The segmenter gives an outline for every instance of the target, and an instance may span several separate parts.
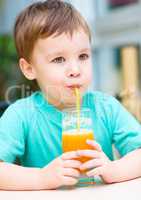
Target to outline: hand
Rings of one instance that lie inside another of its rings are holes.
[[[102,150],[101,146],[99,144],[92,140],[87,140],[87,144],[89,145],[94,149],[92,150],[79,150],[77,151],[77,155],[80,156],[90,157],[91,159],[88,161],[84,163],[80,166],[80,170],[90,170],[86,172],[87,176],[102,176],[100,177],[104,180],[103,181],[108,183],[112,182],[111,170],[113,169],[113,162],[109,160],[109,159],[106,155]]]
[[[75,185],[78,181],[78,179],[80,175],[79,169],[81,164],[83,164],[79,161],[74,159],[78,158],[78,156],[75,151],[71,151],[73,152],[68,152],[63,154],[59,157],[54,160],[48,165],[45,167],[41,169],[42,179],[42,181],[44,189],[55,189],[62,186],[68,186]]]

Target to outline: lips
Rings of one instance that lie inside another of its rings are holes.
[[[79,84],[75,84],[73,85],[68,85],[67,88],[73,89],[78,88],[78,89],[83,86]]]

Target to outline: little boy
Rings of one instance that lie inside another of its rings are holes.
[[[16,21],[15,26],[15,41],[17,50],[20,58],[19,63],[21,70],[27,79],[32,80],[36,80],[41,90],[26,98],[19,100],[10,106],[3,115],[0,120],[0,189],[9,190],[32,190],[55,189],[67,185],[75,185],[78,181],[80,174],[80,169],[87,169],[87,176],[99,175],[105,183],[118,182],[135,178],[141,176],[141,139],[141,128],[137,121],[112,97],[99,92],[86,92],[92,78],[91,49],[91,35],[87,24],[81,15],[70,4],[57,0],[47,0],[49,1],[38,2],[31,5],[21,12]],[[94,125],[93,129],[96,142],[89,140],[86,142],[91,146],[92,150],[79,150],[66,153],[62,153],[62,146],[61,141],[62,135],[62,110],[71,106],[75,106],[76,99],[74,93],[74,88],[79,88],[81,96],[81,106],[91,109]],[[113,162],[112,144],[114,143],[122,158]],[[82,163],[76,159],[81,156],[87,156],[91,158],[88,162]],[[20,165],[14,164],[18,158]]]

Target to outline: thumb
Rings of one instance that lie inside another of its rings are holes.
[[[102,149],[100,145],[100,143],[99,145],[96,141],[92,140],[86,140],[86,143],[92,147],[94,149],[98,151],[102,151]]]

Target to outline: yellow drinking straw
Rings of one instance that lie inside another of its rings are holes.
[[[80,93],[78,88],[75,88],[76,102],[77,118],[77,129],[79,133],[80,130]]]

